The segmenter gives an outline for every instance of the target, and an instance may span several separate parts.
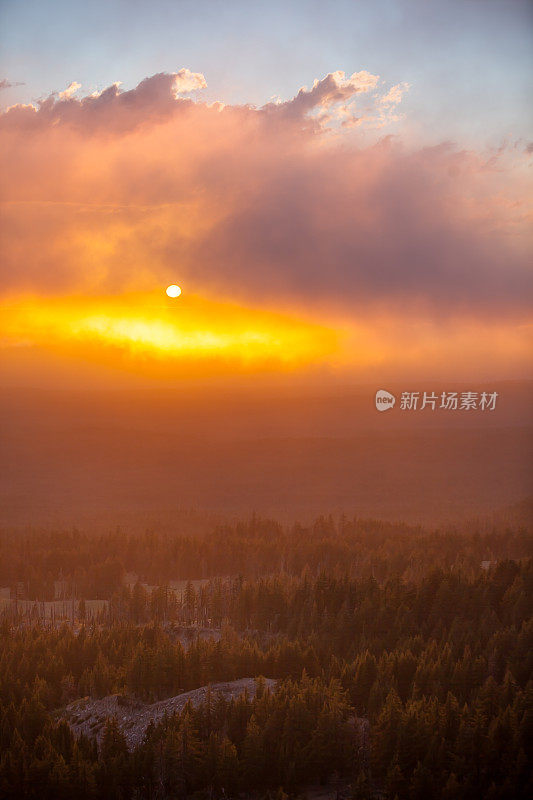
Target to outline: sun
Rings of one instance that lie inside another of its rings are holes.
[[[182,292],[181,288],[177,285],[172,284],[174,285],[169,285],[166,289],[166,293],[168,297],[172,298],[176,298],[180,296]]]

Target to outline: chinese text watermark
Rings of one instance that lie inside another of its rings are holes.
[[[461,392],[453,391],[431,392],[425,391],[403,391],[400,396],[399,405],[400,411],[414,411],[428,409],[432,411],[438,410],[453,411],[494,411],[499,393],[484,391],[480,392],[468,391]],[[385,390],[381,389],[376,392],[375,403],[377,410],[384,411],[393,408],[396,402],[396,396]]]

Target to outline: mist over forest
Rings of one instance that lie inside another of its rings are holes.
[[[119,523],[139,532],[155,525],[171,531],[176,512],[212,521],[255,512],[288,521],[312,521],[318,514],[335,513],[434,525],[485,516],[520,502],[530,494],[530,470],[533,459],[533,430],[531,412],[531,382],[499,382],[489,387],[500,393],[495,411],[398,411],[376,414],[374,399],[376,386],[327,388],[271,384],[229,390],[223,385],[181,389],[93,390],[7,390],[0,399],[0,412],[4,474],[1,489],[4,521],[17,527],[36,524],[104,530]],[[429,380],[412,388],[439,391],[439,383]],[[482,390],[478,384],[458,384],[458,390]],[[405,385],[388,387],[399,392]]]

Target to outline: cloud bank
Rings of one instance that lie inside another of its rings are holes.
[[[298,92],[291,100],[259,107],[210,104],[184,96],[206,87],[204,75],[183,70],[149,76],[128,92],[115,83],[101,92],[79,97],[79,83],[34,105],[15,105],[0,115],[0,141],[2,185],[1,291],[42,293],[105,292],[151,287],[176,281],[196,290],[275,304],[327,304],[349,315],[369,306],[404,308],[422,306],[434,315],[525,316],[530,289],[531,221],[520,177],[504,161],[461,150],[449,143],[412,150],[390,135],[374,141],[360,135],[361,128],[385,124],[409,87],[405,82],[385,89],[379,77],[363,70],[348,77],[338,70]]]

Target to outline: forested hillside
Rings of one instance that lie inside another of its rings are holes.
[[[333,797],[420,800],[518,800],[532,796],[531,764],[533,733],[533,567],[530,536],[524,529],[433,532],[367,521],[321,518],[311,527],[287,528],[256,518],[222,528],[203,538],[116,533],[96,538],[76,532],[31,532],[21,539],[2,535],[1,582],[35,601],[54,594],[54,586],[78,599],[76,618],[48,625],[11,610],[2,621],[0,672],[0,796],[8,798],[201,798],[304,795],[321,787]],[[75,736],[65,719],[67,706],[77,699],[118,695],[121,704],[151,703],[210,684],[253,676],[258,679],[256,695],[225,699],[213,693],[150,726],[141,744],[129,748],[118,720],[110,717],[98,736]],[[107,602],[98,618],[83,618],[83,602],[98,596]],[[171,587],[176,580],[189,581],[180,592]],[[260,676],[277,680],[267,686]],[[124,579],[135,573],[133,586]]]

